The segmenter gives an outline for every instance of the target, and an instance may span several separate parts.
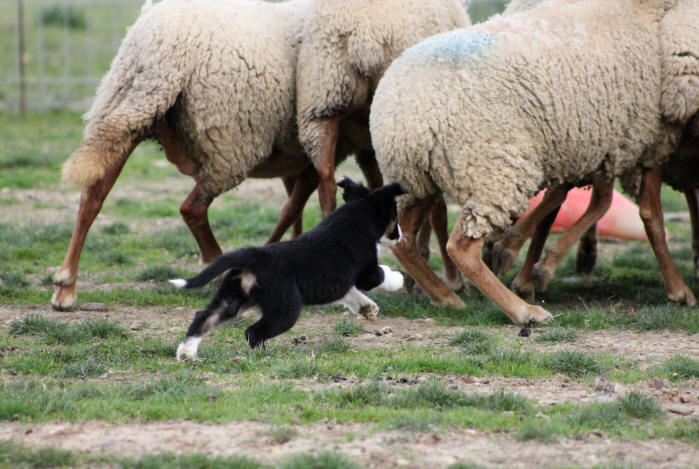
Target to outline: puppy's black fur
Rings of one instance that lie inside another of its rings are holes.
[[[187,332],[184,344],[191,338],[197,339],[213,328],[235,317],[241,308],[260,306],[262,318],[246,330],[246,337],[251,348],[263,345],[265,341],[288,330],[295,324],[304,305],[327,304],[342,299],[354,285],[361,290],[371,290],[384,282],[384,271],[378,266],[377,245],[383,236],[395,241],[401,236],[396,221],[396,197],[407,192],[400,184],[396,183],[371,191],[345,177],[338,185],[344,189],[345,204],[324,218],[318,226],[295,239],[261,247],[245,248],[224,254],[192,279],[172,281],[177,285],[186,288],[202,287],[223,272],[228,270],[215,296],[205,310],[197,312]]]

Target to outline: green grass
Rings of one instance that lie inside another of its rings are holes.
[[[538,343],[548,344],[565,343],[570,343],[575,342],[578,338],[577,332],[573,329],[565,327],[555,326],[553,328],[546,330],[541,334],[536,336],[535,341]]]
[[[361,325],[358,324],[353,320],[344,319],[335,325],[333,329],[336,334],[343,336],[354,336],[366,332]]]

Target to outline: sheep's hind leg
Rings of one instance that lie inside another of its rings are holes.
[[[578,245],[578,249],[576,259],[576,272],[579,274],[586,275],[591,273],[596,263],[598,251],[597,250],[597,243],[598,237],[597,224],[595,223],[589,228],[581,238]]]
[[[113,186],[123,167],[129,155],[138,142],[134,142],[121,159],[115,164],[107,169],[103,177],[90,186],[82,189],[79,207],[74,229],[66,256],[61,266],[53,279],[55,290],[51,300],[52,309],[59,311],[70,311],[76,308],[77,301],[76,286],[80,256],[89,230],[96,217],[100,211],[104,201]]]
[[[334,177],[335,167],[336,149],[339,136],[339,117],[334,117],[323,121],[321,127],[320,160],[317,167],[319,175],[318,195],[321,208],[323,215],[327,215],[335,209],[337,188]]]
[[[318,174],[315,168],[310,164],[299,176],[284,178],[286,188],[289,197],[281,212],[275,228],[266,241],[267,244],[279,241],[290,225],[294,226],[292,236],[294,238],[300,235],[302,231],[302,221],[303,209],[308,199],[318,184]]]
[[[589,206],[580,218],[568,230],[546,249],[546,255],[543,260],[534,265],[532,274],[536,289],[540,291],[545,291],[553,278],[556,270],[575,242],[605,214],[611,205],[613,190],[613,177],[606,180],[593,183],[592,195]]]
[[[511,289],[520,297],[526,301],[533,302],[535,298],[534,280],[532,276],[533,265],[538,261],[543,251],[547,237],[560,208],[560,204],[542,220],[537,225],[534,233],[522,268],[514,279],[511,285]]]
[[[639,207],[642,220],[649,240],[653,249],[664,279],[668,298],[676,302],[690,306],[696,306],[696,300],[693,293],[687,286],[680,275],[670,255],[665,236],[662,208],[660,202],[660,193],[662,178],[660,170],[656,169],[646,169],[643,173],[642,187]]]
[[[553,210],[558,211],[558,207],[565,201],[566,195],[570,188],[568,185],[558,185],[546,191],[543,200],[534,208],[530,214],[520,220],[504,232],[502,238],[494,243],[491,249],[490,258],[490,266],[495,274],[503,274],[507,272],[515,261],[520,250],[535,228]]]
[[[695,269],[695,275],[699,278],[699,188],[693,188],[685,191],[685,197],[687,201],[691,224],[692,242],[693,258]]]
[[[208,218],[208,208],[212,202],[212,198],[202,198],[198,181],[179,209],[182,217],[196,241],[200,252],[200,257],[202,264],[209,264],[222,253],[221,249],[212,232]],[[186,155],[185,146],[170,127],[162,122],[156,129],[157,138],[163,149],[168,160],[174,164],[181,173],[195,178],[197,168],[193,161]]]
[[[463,223],[461,219],[451,235],[447,244],[447,250],[456,264],[469,281],[501,308],[515,324],[539,324],[552,320],[552,315],[542,307],[528,304],[507,288],[487,266],[483,261],[481,257],[482,248],[484,243],[484,238],[474,239],[466,236],[461,227]]]
[[[398,222],[403,232],[403,240],[392,247],[394,254],[410,275],[430,297],[436,306],[447,306],[455,308],[464,308],[465,304],[429,267],[420,254],[416,245],[416,235],[428,210],[433,206],[435,196],[422,199],[416,199],[410,203],[400,207],[398,215]]]
[[[446,246],[448,241],[449,234],[448,233],[447,206],[443,196],[441,195],[435,199],[431,209],[429,218],[432,229],[435,233],[443,262],[446,283],[452,291],[457,291],[466,288],[460,272],[447,252]]]

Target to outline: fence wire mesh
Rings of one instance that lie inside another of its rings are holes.
[[[127,29],[138,16],[144,0],[0,0],[0,110],[20,110],[24,108],[33,110],[70,109],[86,110],[94,94],[100,79],[107,70]]]

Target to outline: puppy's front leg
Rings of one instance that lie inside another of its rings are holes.
[[[352,287],[344,297],[337,302],[347,307],[355,315],[360,314],[370,320],[373,320],[377,318],[379,308],[374,302],[355,287]]]
[[[389,266],[383,265],[379,265],[383,272],[383,281],[377,286],[370,291],[380,290],[387,291],[396,291],[403,287],[404,282],[404,278],[402,274],[398,271],[393,271]]]

